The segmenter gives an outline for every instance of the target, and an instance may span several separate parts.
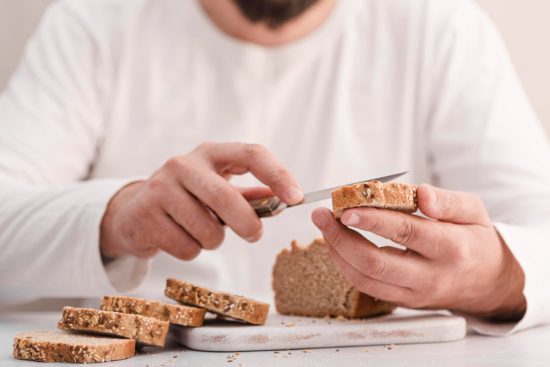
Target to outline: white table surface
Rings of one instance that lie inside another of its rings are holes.
[[[433,366],[550,366],[550,326],[531,329],[508,337],[486,337],[470,333],[464,340],[448,343],[388,346],[319,349],[272,352],[245,352],[235,355],[232,362],[228,362],[230,353],[193,351],[177,346],[171,346],[165,349],[147,348],[140,354],[129,360],[99,364],[103,366],[159,366],[163,367],[176,366],[232,366],[236,367],[255,366],[347,366]],[[59,312],[44,312],[42,313],[8,313],[0,314],[0,366],[68,366],[68,364],[41,364],[34,362],[14,360],[11,355],[13,335],[23,331],[54,329],[59,317]]]

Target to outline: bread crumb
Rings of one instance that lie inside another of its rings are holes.
[[[237,360],[237,356],[241,353],[238,352],[234,352],[236,353],[231,353],[225,358],[227,358],[227,362],[231,363],[232,362],[233,362]]]

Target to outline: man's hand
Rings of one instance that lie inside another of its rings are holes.
[[[169,159],[149,180],[130,184],[116,194],[109,204],[101,224],[100,242],[102,254],[108,257],[130,254],[144,258],[152,256],[160,249],[178,258],[188,260],[197,256],[202,249],[216,249],[224,239],[224,229],[219,218],[240,236],[250,242],[258,241],[262,234],[262,224],[247,200],[256,199],[274,194],[287,204],[296,204],[302,200],[303,194],[295,180],[271,152],[259,145],[232,143],[223,144],[203,143],[190,154]],[[269,187],[239,189],[231,185],[228,180],[232,174],[243,174],[249,172]]]
[[[526,302],[523,295],[524,279],[523,271],[493,226],[486,209],[478,197],[465,193],[448,191],[421,184],[418,188],[418,208],[430,219],[388,210],[369,208],[347,209],[341,218],[341,222],[335,220],[329,209],[316,209],[312,215],[313,222],[321,229],[330,249],[331,256],[344,275],[357,289],[374,297],[412,308],[433,309],[448,309],[487,318],[506,320],[516,320],[522,317],[526,308]],[[389,239],[406,247],[406,251],[391,247],[379,248],[355,231],[345,225],[368,231]]]

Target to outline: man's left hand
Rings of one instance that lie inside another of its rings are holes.
[[[519,320],[526,311],[526,302],[523,295],[524,281],[523,270],[497,232],[481,199],[468,193],[448,191],[423,184],[417,189],[419,209],[427,218],[389,210],[369,208],[346,209],[339,222],[326,207],[317,209],[312,214],[313,221],[323,233],[333,259],[346,278],[359,290],[376,298],[393,302],[403,307],[426,309],[447,309],[486,318],[502,320]],[[357,232],[347,227],[348,226],[368,231],[405,246],[406,250],[389,247],[379,248]]]

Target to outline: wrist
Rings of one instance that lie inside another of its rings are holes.
[[[130,254],[130,250],[123,246],[124,240],[121,236],[121,230],[117,224],[117,219],[120,214],[121,208],[126,201],[131,198],[132,194],[142,181],[137,182],[133,182],[123,187],[113,195],[107,206],[100,225],[100,252],[105,264],[114,258]]]
[[[505,263],[502,270],[500,278],[501,280],[500,284],[497,288],[505,290],[502,294],[502,301],[494,313],[490,318],[496,321],[520,321],[526,313],[527,303],[523,292],[525,284],[525,276],[522,268],[504,242],[502,241],[506,259]]]
[[[525,279],[523,270],[500,235],[495,231],[495,240],[498,241],[491,253],[491,258],[486,258],[484,262],[477,264],[477,276],[475,282],[468,281],[469,285],[456,295],[449,309],[458,312],[495,322],[516,322],[522,319],[526,311],[527,305],[526,300],[523,294]]]
[[[497,282],[494,287],[495,297],[495,305],[493,310],[486,316],[489,320],[502,322],[509,321],[518,321],[522,319],[526,311],[527,303],[523,292],[525,284],[525,275],[520,265],[513,255],[503,239],[499,236],[502,252],[502,259],[500,271],[497,278]]]
[[[111,203],[105,213],[100,226],[100,250],[102,259],[104,264],[108,262],[117,257],[126,255],[126,251],[124,251],[121,247],[117,245],[118,242],[114,234],[113,225],[113,215],[111,207]]]

